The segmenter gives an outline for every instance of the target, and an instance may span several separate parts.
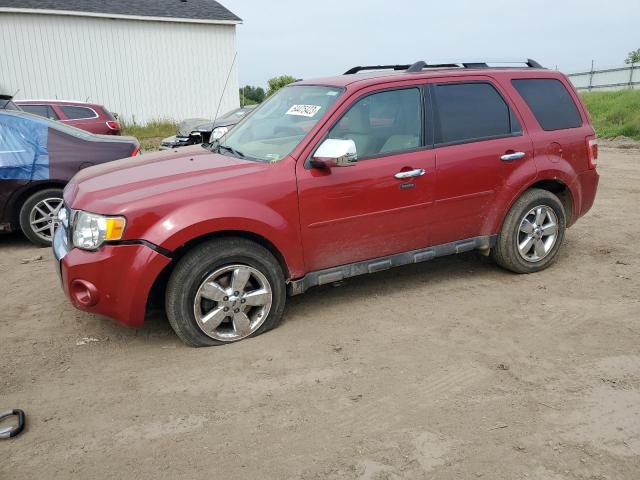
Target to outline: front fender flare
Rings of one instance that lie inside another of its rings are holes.
[[[302,251],[298,225],[289,221],[280,213],[264,204],[240,198],[229,198],[223,202],[219,201],[212,207],[210,200],[179,207],[155,221],[144,233],[144,239],[167,250],[172,251],[199,237],[226,231],[244,232],[262,237],[272,244],[282,256],[292,277],[303,274],[304,269]],[[297,210],[292,218],[297,219]]]

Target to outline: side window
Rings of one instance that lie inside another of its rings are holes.
[[[511,81],[513,85],[528,105],[542,128],[547,131],[580,127],[582,123],[581,117],[573,100],[563,84],[557,79],[519,79]]]
[[[337,139],[352,139],[355,143],[359,159],[380,155],[400,152],[415,149],[422,145],[422,122],[421,93],[419,88],[409,88],[371,94],[357,101],[331,129],[328,138]]]
[[[503,98],[491,84],[482,82],[462,83],[438,84],[433,87],[433,101],[436,120],[435,131],[435,144],[460,143],[512,135],[521,133],[521,128],[516,118]]]
[[[52,107],[50,106],[51,105],[47,106],[47,117],[50,119],[55,120],[59,120],[59,117]]]
[[[30,105],[23,105],[22,108],[25,111],[29,113],[47,118],[54,120],[58,120],[58,116],[52,108],[48,105],[34,105],[28,104]]]
[[[92,109],[84,107],[72,106],[62,106],[60,107],[67,118],[71,120],[82,119],[88,119],[96,117],[96,113]]]
[[[27,112],[36,115],[44,117],[47,117],[47,106],[45,105],[33,105],[30,104],[26,105],[22,105],[22,109]]]

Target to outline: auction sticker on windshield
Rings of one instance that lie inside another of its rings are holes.
[[[285,113],[288,115],[295,115],[307,117],[312,117],[316,115],[318,111],[323,107],[315,105],[294,105]]]

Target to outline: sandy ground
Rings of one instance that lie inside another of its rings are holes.
[[[528,277],[508,274],[473,252],[352,280],[341,288],[323,287],[291,299],[281,327],[258,338],[221,348],[189,349],[180,343],[160,315],[138,331],[126,329],[106,319],[75,311],[61,294],[49,251],[32,248],[19,234],[0,238],[0,409],[22,407],[28,414],[28,429],[14,440],[0,440],[0,479],[94,479],[111,478],[162,479],[476,479],[637,479],[640,475],[640,185],[640,150],[603,149],[600,162],[601,186],[594,209],[568,232],[564,251],[554,268]],[[20,263],[42,254],[43,259]]]

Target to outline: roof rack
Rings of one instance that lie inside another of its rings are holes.
[[[361,71],[380,70],[394,70],[398,71],[403,70],[407,70],[412,65],[409,64],[405,65],[388,65],[366,66],[357,66],[350,69],[343,74],[348,75],[357,73]]]
[[[447,63],[429,64],[423,61],[418,61],[410,65],[388,65],[366,66],[360,66],[354,67],[345,72],[344,75],[348,75],[355,74],[362,71],[383,70],[393,70],[398,71],[403,70],[409,73],[421,72],[423,69],[440,68],[491,68],[490,65],[503,65],[506,67],[517,64],[521,64],[531,68],[545,68],[536,61],[531,59],[517,60],[481,61],[456,61]]]

